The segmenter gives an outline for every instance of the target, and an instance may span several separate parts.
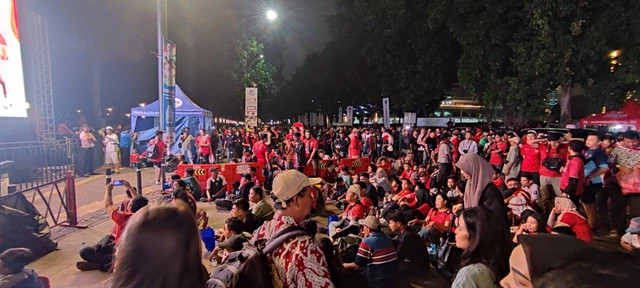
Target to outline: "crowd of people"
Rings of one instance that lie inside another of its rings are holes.
[[[298,126],[285,131],[272,126],[259,131],[233,128],[201,132],[200,149],[194,159],[181,158],[186,162],[257,162],[265,165],[264,172],[251,167],[231,186],[214,166],[204,188],[193,176],[193,169],[171,177],[170,192],[161,203],[151,205],[126,182],[123,186],[127,199],[115,207],[111,200],[113,185],[106,187],[105,204],[114,223],[113,231],[94,246],[83,248],[78,268],[82,270],[100,269],[114,272],[111,287],[245,287],[269,283],[275,287],[388,287],[406,287],[431,268],[456,287],[555,287],[560,286],[625,287],[638,281],[637,252],[640,247],[640,194],[627,192],[620,181],[640,166],[639,134],[633,130],[613,136],[585,130],[570,130],[563,134],[544,130],[505,131],[492,129],[440,128],[349,128],[306,130]],[[207,225],[207,216],[197,202],[214,202],[218,210],[230,214],[223,228],[215,232],[216,248],[203,254],[200,233]],[[372,163],[365,172],[356,173],[354,167],[341,166],[339,161],[320,161],[368,157]],[[329,218],[329,225],[320,227],[313,216],[328,215],[324,205],[334,205],[341,212]],[[594,237],[616,239],[620,249],[593,246]],[[215,267],[210,274],[202,265],[203,255]],[[257,173],[263,173],[267,182],[258,181]],[[194,140],[185,135],[182,147]],[[252,261],[255,257],[265,257],[266,262]],[[178,265],[165,265],[167,258]]]

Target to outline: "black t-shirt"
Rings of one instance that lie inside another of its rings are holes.
[[[401,138],[400,145],[400,149],[407,150],[411,148],[412,136],[410,135],[402,135]]]
[[[435,137],[427,137],[425,143],[426,143],[429,150],[431,151],[436,149],[437,145],[438,145],[437,140]]]
[[[254,231],[261,226],[261,225],[258,219],[257,219],[255,215],[250,212],[249,212],[242,226],[242,231],[251,234],[253,234]]]
[[[427,247],[425,243],[415,231],[411,228],[407,227],[403,233],[398,236],[398,242],[397,251],[398,261],[402,262],[404,259],[408,259],[414,266],[428,267],[429,263],[429,257]]]

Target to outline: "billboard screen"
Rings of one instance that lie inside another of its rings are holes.
[[[20,37],[18,28],[18,24],[16,4],[16,0],[0,0],[0,117],[27,117],[27,105],[25,101],[25,92],[20,44]]]

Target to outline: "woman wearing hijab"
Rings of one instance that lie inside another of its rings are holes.
[[[378,197],[383,198],[386,193],[390,193],[391,191],[391,185],[386,172],[383,168],[379,167],[376,171],[375,175],[371,179],[374,186],[378,189],[379,193]]]
[[[639,282],[640,272],[638,266],[634,262],[638,260],[626,253],[598,249],[571,236],[548,234],[539,234],[537,235],[521,235],[518,240],[520,244],[512,251],[509,261],[509,274],[501,280],[500,285],[505,288],[548,287],[636,287]]]
[[[585,217],[584,217],[577,211],[574,203],[569,198],[557,197],[555,199],[555,206],[553,212],[549,217],[547,225],[552,228],[559,224],[569,226],[575,233],[577,238],[587,242],[592,242],[592,232]]]
[[[504,219],[503,223],[506,231],[507,223],[507,214],[508,210],[504,202],[502,195],[496,186],[492,182],[492,177],[495,172],[491,165],[479,155],[475,153],[467,153],[460,158],[456,165],[460,170],[462,175],[467,179],[463,199],[463,204],[458,204],[452,207],[453,212],[456,213],[463,208],[467,209],[478,206],[487,208],[497,215],[500,219]]]

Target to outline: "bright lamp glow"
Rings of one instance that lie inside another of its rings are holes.
[[[268,10],[266,13],[267,20],[272,21],[276,20],[278,16],[276,12],[273,10]]]

